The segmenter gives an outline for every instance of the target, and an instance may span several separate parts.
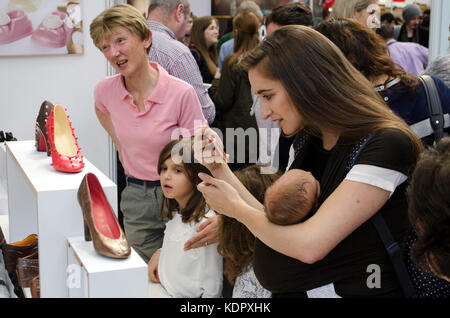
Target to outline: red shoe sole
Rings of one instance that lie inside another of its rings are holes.
[[[40,132],[39,140],[38,151],[42,152],[46,152],[47,150],[46,142],[44,136],[42,132]]]

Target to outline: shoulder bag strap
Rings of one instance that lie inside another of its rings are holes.
[[[444,119],[442,107],[438,92],[436,86],[431,76],[425,75],[418,76],[424,87],[427,97],[427,102],[429,110],[430,116],[430,123],[432,128],[434,132],[434,137],[435,143],[443,137],[444,123]]]
[[[416,292],[408,272],[406,266],[400,247],[397,241],[395,241],[381,213],[377,212],[371,219],[372,224],[374,225],[382,241],[389,256],[391,262],[393,266],[398,279],[399,279],[402,289],[406,298],[417,298]]]
[[[397,241],[395,241],[381,213],[377,212],[371,219],[372,224],[374,225],[385,247],[400,283],[405,296],[408,298],[416,298],[416,292],[408,272],[406,266],[400,247]],[[352,159],[349,169],[353,166],[362,149],[372,137],[374,135],[369,135],[360,145]]]

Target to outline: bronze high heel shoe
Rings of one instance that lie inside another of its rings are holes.
[[[129,256],[131,252],[130,246],[124,234],[104,193],[101,185],[97,177],[91,173],[87,173],[80,184],[78,192],[78,201],[81,207],[83,214],[85,236],[85,240],[89,241],[93,240],[94,248],[98,253],[111,258],[125,258]]]
[[[35,146],[37,150],[42,152],[45,151],[47,152],[47,156],[50,156],[51,152],[50,151],[50,144],[47,132],[46,124],[48,116],[52,110],[54,106],[51,102],[45,100],[41,105],[40,110],[38,116],[36,120],[35,135]]]

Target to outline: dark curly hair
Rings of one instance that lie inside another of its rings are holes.
[[[411,256],[414,262],[420,267],[425,270],[430,270],[438,276],[443,276],[450,277],[450,165],[450,136],[439,141],[436,146],[427,148],[420,156],[410,182],[407,192],[409,211],[409,218],[418,235],[418,239],[413,246],[411,252]]]
[[[224,260],[224,275],[231,284],[234,285],[236,277],[243,273],[246,268],[251,262],[254,250],[255,236],[241,223],[233,218],[219,215],[219,235],[218,251]],[[259,202],[263,203],[266,189],[281,176],[281,173],[269,174],[261,174],[260,170],[262,166],[256,165],[251,165],[235,172],[237,177],[248,190]]]
[[[404,85],[408,87],[411,92],[418,92],[418,88],[419,82],[417,78],[406,72],[399,66],[393,62],[388,53],[386,43],[375,31],[370,29],[353,19],[346,18],[338,19],[331,18],[313,28],[324,35],[337,45],[354,67],[358,70],[370,81],[386,74],[389,78],[399,78]]]

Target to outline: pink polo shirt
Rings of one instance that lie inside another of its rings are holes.
[[[117,136],[122,146],[122,162],[126,175],[145,180],[159,180],[160,178],[157,172],[157,166],[159,155],[163,147],[172,140],[172,132],[177,140],[180,135],[186,137],[194,135],[194,125],[207,124],[202,112],[201,107],[196,93],[192,86],[181,80],[168,74],[166,70],[156,63],[150,63],[151,67],[155,68],[159,73],[158,81],[153,91],[144,102],[145,111],[139,112],[133,101],[133,97],[126,89],[121,74],[105,78],[96,85],[94,92],[96,107],[102,112],[110,115]]]

